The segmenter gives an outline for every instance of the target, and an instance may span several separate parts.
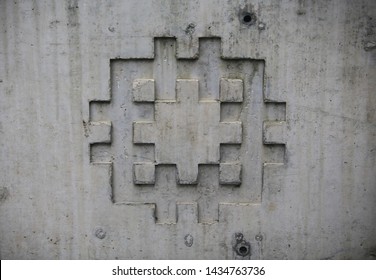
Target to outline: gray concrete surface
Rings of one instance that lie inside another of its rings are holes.
[[[0,5],[0,237],[0,259],[376,259],[376,1],[242,1],[209,0],[205,1],[157,0],[101,1],[97,0],[43,1],[1,0]]]

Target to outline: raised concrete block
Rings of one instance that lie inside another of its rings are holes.
[[[241,171],[242,167],[240,163],[221,163],[219,169],[219,180],[220,184],[229,185],[240,185],[241,183]]]
[[[111,122],[107,121],[100,121],[98,122],[91,122],[84,128],[88,131],[85,133],[87,133],[89,141],[90,144],[99,143],[110,143],[111,141]]]
[[[155,126],[154,122],[140,121],[133,123],[133,143],[140,144],[153,144],[155,141]]]
[[[154,80],[152,79],[135,79],[133,83],[133,89],[132,87],[133,97],[133,101],[136,102],[154,102],[155,98],[155,89]]]
[[[220,82],[220,101],[223,102],[242,102],[243,100],[243,80],[239,79],[228,79],[222,78]]]
[[[134,183],[138,185],[149,184],[154,184],[155,182],[155,165],[152,163],[135,163],[134,166]]]
[[[242,143],[242,123],[240,122],[221,122],[220,125],[220,131],[221,143],[226,144],[238,144]]]
[[[264,144],[286,144],[286,122],[284,121],[265,121],[263,125],[263,138]]]

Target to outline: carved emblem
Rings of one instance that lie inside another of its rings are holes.
[[[204,38],[192,41],[193,45],[188,52],[180,49],[174,38],[156,38],[154,52],[151,57],[143,58],[112,59],[110,64],[111,72],[110,78],[111,100],[94,100],[90,102],[90,122],[85,126],[91,149],[91,163],[108,164],[111,168],[112,199],[114,203],[139,204],[147,203],[156,205],[156,218],[159,223],[175,223],[179,220],[178,215],[179,210],[191,205],[198,221],[203,222],[218,221],[218,204],[242,204],[259,203],[261,199],[262,175],[263,162],[270,163],[267,159],[278,160],[284,155],[284,138],[285,121],[278,118],[269,118],[269,111],[265,107],[263,95],[264,71],[264,61],[223,57],[219,38]],[[277,111],[276,116],[283,115],[285,109],[284,104],[274,106]],[[272,146],[263,151],[265,145]],[[180,57],[187,53],[190,57]]]
[[[241,144],[242,138],[242,131],[241,122],[237,121],[231,122],[220,122],[220,101],[213,99],[199,99],[199,81],[194,79],[177,79],[176,84],[176,99],[170,100],[155,100],[155,121],[150,122],[144,121],[135,121],[133,127],[133,143],[138,144],[155,144],[155,164],[172,164],[177,165],[179,184],[197,184],[198,164],[220,164],[220,144]],[[221,79],[221,101],[241,102],[243,94],[242,80]],[[154,80],[141,79],[134,81],[134,100],[138,102],[142,101],[149,102],[154,94]],[[135,184],[149,184],[155,181],[150,163],[135,163]],[[240,164],[234,163],[221,167],[227,170],[231,169],[239,174],[232,174],[230,170],[222,182],[240,184]]]

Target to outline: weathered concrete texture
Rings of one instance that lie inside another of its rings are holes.
[[[355,1],[264,1],[226,0],[190,1],[177,0],[81,1],[4,1],[0,2],[0,237],[0,259],[7,259],[272,259],[376,259],[376,2],[371,0]]]

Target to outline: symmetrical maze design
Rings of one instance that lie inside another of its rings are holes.
[[[199,80],[193,79],[177,79],[176,84],[176,99],[170,100],[155,100],[155,121],[135,121],[133,128],[133,143],[138,144],[155,144],[155,164],[175,164],[177,167],[179,184],[197,184],[198,164],[220,164],[220,144],[242,144],[242,125],[240,121],[220,122],[220,102],[243,102],[243,81],[239,79],[220,79],[220,101],[213,99],[199,99]],[[149,102],[154,101],[154,79],[138,79],[133,82],[133,97],[135,102]],[[135,163],[134,176],[135,184],[151,184],[155,183],[153,164],[147,163]],[[227,176],[220,182],[231,184],[240,184],[241,180],[240,176],[241,168],[239,163],[221,164]]]
[[[220,220],[221,210],[233,205],[237,207],[255,205],[261,202],[264,168],[283,166],[285,157],[285,103],[265,102],[263,93],[264,85],[264,60],[223,57],[220,38],[201,38],[190,43],[177,41],[173,38],[154,38],[154,52],[144,58],[118,58],[110,60],[110,85],[111,97],[106,100],[90,100],[89,121],[84,125],[90,148],[90,158],[93,168],[107,166],[112,200],[115,204],[143,204],[154,205],[156,222],[164,224],[174,224],[185,217],[178,212],[189,208],[198,223],[212,223]]]

